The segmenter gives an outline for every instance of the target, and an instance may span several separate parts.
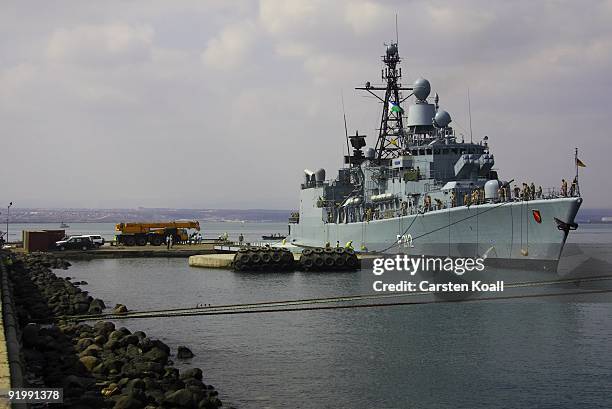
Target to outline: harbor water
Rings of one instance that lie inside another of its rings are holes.
[[[238,408],[467,408],[540,407],[544,408],[609,407],[612,378],[612,308],[608,302],[592,302],[587,298],[577,302],[523,301],[513,300],[489,302],[257,314],[139,319],[123,320],[117,324],[144,330],[150,336],[166,342],[175,350],[178,345],[187,345],[195,354],[194,359],[176,364],[203,368],[205,380],[219,390],[223,401]],[[236,273],[226,270],[189,268],[186,259],[98,259],[87,261],[75,261],[69,270],[56,273],[89,282],[84,288],[110,305],[123,302],[131,309],[154,309],[312,298],[360,294],[373,273],[367,269],[354,273]],[[604,256],[612,244],[612,225],[581,225],[580,229],[570,235],[572,244],[580,244],[582,251],[593,251],[592,261]],[[263,234],[286,231],[286,224],[248,224],[221,223],[213,230],[236,235],[241,232],[254,240]],[[88,231],[95,232],[103,227],[89,224]],[[608,271],[594,271],[599,275],[612,273]]]

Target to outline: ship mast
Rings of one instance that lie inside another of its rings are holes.
[[[381,74],[383,81],[386,81],[386,86],[372,86],[370,82],[366,82],[365,87],[357,87],[358,90],[365,90],[381,101],[383,104],[379,134],[375,149],[376,154],[375,159],[379,160],[391,158],[397,156],[397,153],[404,145],[403,109],[401,108],[401,104],[404,100],[412,95],[412,93],[406,97],[402,97],[401,91],[412,91],[414,88],[402,87],[399,81],[401,78],[401,68],[397,66],[401,60],[399,56],[397,41],[387,46],[386,53],[382,58],[385,66]],[[384,91],[384,98],[377,94],[373,91]]]

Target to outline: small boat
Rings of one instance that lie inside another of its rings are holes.
[[[262,239],[265,240],[281,240],[286,238],[288,236],[277,233],[273,233],[275,234],[266,235],[262,235]]]
[[[61,222],[60,227],[61,228],[68,228],[71,227],[67,224],[63,222]]]

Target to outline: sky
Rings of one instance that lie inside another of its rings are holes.
[[[451,114],[456,132],[469,135],[467,96],[470,92],[473,139],[478,141],[487,134],[501,179],[558,187],[562,177],[572,180],[574,147],[587,167],[581,170],[581,188],[587,208],[612,207],[612,132],[609,123],[612,112],[612,1],[444,1],[304,0],[114,1],[2,1],[0,7],[0,200],[21,207],[117,207],[244,208],[296,209],[303,169],[325,168],[330,178],[341,165],[345,148],[342,97],[350,132],[366,133],[369,145],[375,144],[381,106],[354,88],[368,81],[379,84],[384,44],[394,40],[396,13],[404,85],[408,86],[419,77],[427,78],[440,96],[440,106]]]

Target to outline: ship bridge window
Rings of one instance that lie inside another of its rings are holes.
[[[414,155],[418,155],[418,151],[414,149],[412,151],[411,149],[411,154]]]
[[[439,155],[441,153],[440,150],[441,149],[434,149],[433,152],[434,155]]]
[[[423,149],[420,149],[419,151],[419,155],[424,155],[425,153]]]
[[[426,152],[427,155],[431,155],[432,154],[432,150],[431,149],[427,149]]]

